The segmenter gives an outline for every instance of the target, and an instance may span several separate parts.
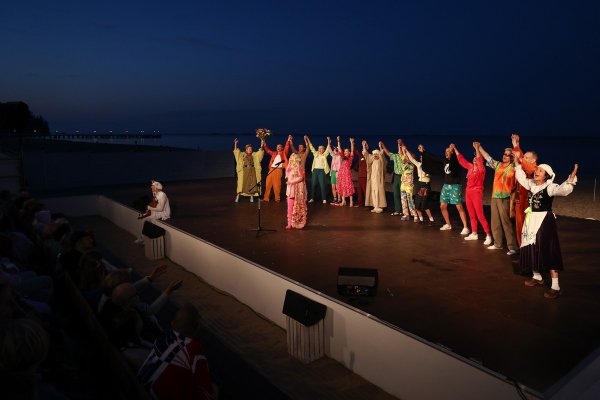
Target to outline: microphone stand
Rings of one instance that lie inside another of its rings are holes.
[[[261,231],[262,232],[275,232],[278,230],[272,229],[266,229],[262,228],[261,223],[261,208],[260,203],[261,205],[262,191],[262,180],[258,182],[250,189],[251,193],[253,189],[258,186],[258,191],[259,193],[257,205],[258,215],[258,224],[257,228],[255,228],[247,229],[250,231],[256,231],[256,236],[257,238]],[[265,177],[265,178],[269,176],[275,169],[274,167],[273,169],[269,171]]]

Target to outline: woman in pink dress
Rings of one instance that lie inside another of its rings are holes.
[[[301,158],[298,154],[294,153],[290,156],[288,165],[286,169],[286,181],[287,185],[286,192],[288,209],[287,214],[287,224],[286,229],[296,228],[301,229],[305,226],[307,218],[307,193],[304,168],[301,162]]]
[[[351,173],[351,166],[354,154],[354,138],[350,138],[351,149],[345,148],[343,151],[341,164],[337,173],[338,183],[338,192],[342,199],[340,206],[346,206],[346,197],[349,197],[349,206],[353,208],[353,195],[355,191]],[[338,145],[337,145],[339,153],[342,153],[340,138],[338,135],[337,139]]]

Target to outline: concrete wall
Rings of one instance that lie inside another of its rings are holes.
[[[322,294],[185,232],[162,222],[156,223],[166,229],[165,242],[167,257],[203,279],[211,285],[230,294],[276,324],[285,329],[285,317],[282,310],[286,290],[290,289],[326,306],[327,310],[325,321],[326,343],[326,354],[387,392],[401,399],[428,399],[437,398],[463,400],[474,399],[520,399],[515,387],[503,377],[468,360],[457,356],[440,347],[397,329],[363,312]],[[95,195],[69,198],[44,199],[43,201],[50,209],[70,215],[88,215],[99,214],[136,236],[141,232],[143,222],[136,219],[137,212],[103,196]],[[541,398],[539,394],[527,390],[528,398]]]
[[[165,181],[180,181],[211,178],[231,177],[235,175],[234,159],[230,151],[181,150],[164,150],[159,149],[137,152],[96,152],[27,152],[24,157],[24,169],[28,188],[40,191],[51,189],[66,189],[84,187],[115,185],[146,182],[150,179]]]

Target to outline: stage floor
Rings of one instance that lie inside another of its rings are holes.
[[[369,208],[342,208],[319,203],[309,204],[307,226],[302,230],[286,230],[286,202],[261,202],[260,219],[262,228],[277,230],[257,232],[250,230],[258,227],[258,206],[245,198],[235,203],[235,178],[167,183],[164,188],[171,202],[173,216],[168,223],[325,294],[371,314],[399,328],[474,361],[543,393],[600,345],[600,250],[597,239],[600,235],[600,222],[559,216],[558,223],[565,268],[559,279],[563,295],[554,301],[543,298],[544,288],[523,286],[524,277],[513,274],[513,263],[518,262],[518,257],[507,256],[505,251],[490,251],[483,245],[483,241],[464,241],[458,230],[439,231],[441,217],[437,203],[432,206],[436,223],[415,224],[390,215],[389,207],[383,214],[372,214]],[[379,274],[379,290],[375,297],[346,298],[337,294],[337,276],[339,267],[376,268]],[[148,184],[105,189],[102,193],[126,205],[148,193]],[[461,227],[455,209],[450,212],[456,227]]]

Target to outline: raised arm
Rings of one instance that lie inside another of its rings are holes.
[[[308,147],[313,154],[313,156],[316,152],[316,150],[313,145],[311,141],[307,135],[304,136],[305,140],[305,141],[308,145]]]
[[[238,148],[238,138],[236,138],[238,137],[234,138],[234,148],[232,149],[237,150]]]
[[[519,153],[520,157],[522,157],[524,153],[521,148],[520,145],[520,139],[519,135],[515,134],[512,134],[511,136],[511,140],[513,148],[513,152],[515,153]]]
[[[417,161],[413,156],[411,152],[407,149],[406,151],[406,155],[409,161],[415,165],[415,166],[419,167],[421,166],[421,162]],[[405,146],[402,147],[406,148]]]
[[[383,142],[384,141],[380,141],[380,147],[383,152],[389,157],[390,156],[390,152],[387,148]],[[363,142],[365,142],[364,140]],[[363,147],[364,149],[364,146]]]
[[[478,149],[479,147],[479,151],[482,157],[488,162],[492,159],[491,157],[479,143]]]
[[[292,153],[298,153],[298,151],[294,145],[293,142],[293,136],[290,134],[288,137],[288,139]]]
[[[451,144],[450,146],[453,150],[454,154],[456,154],[456,156],[460,165],[465,169],[469,170],[472,168],[473,164],[468,161],[459,151],[455,144]]]
[[[527,177],[525,173],[522,168],[520,156],[518,154],[514,157],[515,171],[515,177],[519,184],[525,188],[525,189],[530,190],[531,186],[531,182]]]
[[[355,144],[355,140],[352,136],[350,139],[350,143],[351,147],[350,152],[351,155],[354,155]]]

